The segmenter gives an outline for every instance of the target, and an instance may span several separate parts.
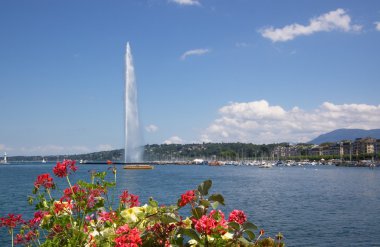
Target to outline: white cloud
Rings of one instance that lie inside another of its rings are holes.
[[[185,60],[188,56],[198,55],[202,55],[210,52],[210,50],[208,49],[193,49],[195,50],[190,50],[185,52],[185,53],[182,54],[181,59],[181,60]]]
[[[114,149],[112,145],[108,144],[99,144],[96,148],[96,150],[101,151],[109,151]]]
[[[151,124],[147,126],[146,125],[145,129],[147,132],[152,133],[156,132],[158,129],[158,127],[156,125],[152,124]]]
[[[274,42],[282,42],[292,40],[298,36],[306,35],[310,35],[317,32],[327,32],[335,30],[340,30],[345,32],[354,31],[360,31],[362,28],[362,26],[356,25],[351,25],[351,18],[344,10],[340,8],[334,11],[331,11],[318,17],[310,19],[309,24],[305,26],[297,23],[291,24],[286,26],[282,28],[278,28],[270,27],[260,30],[262,36],[271,40]]]
[[[180,138],[181,137],[176,136],[173,136],[163,142],[165,144],[181,144],[185,142]]]
[[[295,107],[290,110],[286,110],[279,106],[272,106],[265,100],[242,103],[231,103],[219,109],[220,116],[201,134],[200,142],[231,142],[236,141],[258,143],[293,142],[307,142],[321,134],[340,128],[356,128],[367,129],[380,128],[380,105],[354,104],[346,104],[338,105],[328,102],[326,102],[316,109],[308,111]]]
[[[0,144],[0,152],[8,152],[13,150],[13,149],[3,144]],[[1,157],[1,153],[0,155]]]
[[[86,146],[69,146],[49,145],[40,145],[42,146],[26,147],[22,147],[17,150],[17,154],[14,155],[55,155],[74,154],[81,154],[91,152],[92,150]]]
[[[183,5],[200,5],[200,2],[197,0],[169,0],[169,2],[178,3],[176,4]]]
[[[376,30],[379,31],[380,31],[380,22],[374,22]]]

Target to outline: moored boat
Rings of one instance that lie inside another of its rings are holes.
[[[126,165],[122,168],[127,169],[145,170],[149,170],[154,168],[153,166],[145,164],[140,164],[142,165],[135,164],[137,165]]]

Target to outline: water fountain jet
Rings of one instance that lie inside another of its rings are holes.
[[[125,63],[125,92],[124,96],[125,102],[124,108],[125,112],[124,126],[125,136],[125,144],[124,148],[125,152],[124,157],[124,162],[141,162],[143,148],[142,145],[142,137],[140,128],[138,111],[137,96],[137,91],[134,68],[132,55],[130,46],[128,41],[126,46]]]

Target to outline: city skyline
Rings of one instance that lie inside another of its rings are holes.
[[[3,32],[0,42],[0,79],[1,91],[0,152],[6,152],[10,155],[46,155],[84,153],[96,151],[118,149],[123,146],[123,119],[124,55],[126,42],[130,41],[135,64],[140,116],[146,144],[220,142],[251,142],[257,144],[283,142],[306,142],[324,133],[341,128],[380,129],[379,69],[380,53],[380,3],[376,1],[320,1],[311,3],[307,1],[287,2],[253,1],[157,0],[140,1],[116,1],[111,4],[100,1],[75,2],[17,1],[0,3],[0,27]]]

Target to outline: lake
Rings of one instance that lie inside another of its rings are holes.
[[[125,189],[140,196],[140,201],[143,205],[151,195],[161,204],[175,204],[183,192],[190,189],[196,189],[198,184],[207,179],[213,179],[212,193],[221,193],[225,198],[226,206],[221,208],[227,216],[232,209],[244,210],[249,215],[249,220],[265,230],[266,234],[273,236],[281,230],[287,246],[380,246],[380,169],[356,168],[328,166],[292,167],[276,167],[269,169],[263,169],[247,166],[225,166],[221,167],[203,166],[157,166],[152,170],[125,170],[118,166],[118,180],[117,189],[118,193]],[[16,164],[0,165],[0,218],[9,213],[22,213],[27,219],[32,215],[33,207],[28,205],[27,198],[31,193],[37,174],[51,172],[55,164],[30,164]],[[74,182],[77,178],[89,180],[89,170],[105,171],[109,167],[105,165],[78,165],[79,169],[70,180]],[[0,246],[7,246],[9,237],[4,229],[0,229]],[[64,186],[65,179],[54,178],[60,188]]]

